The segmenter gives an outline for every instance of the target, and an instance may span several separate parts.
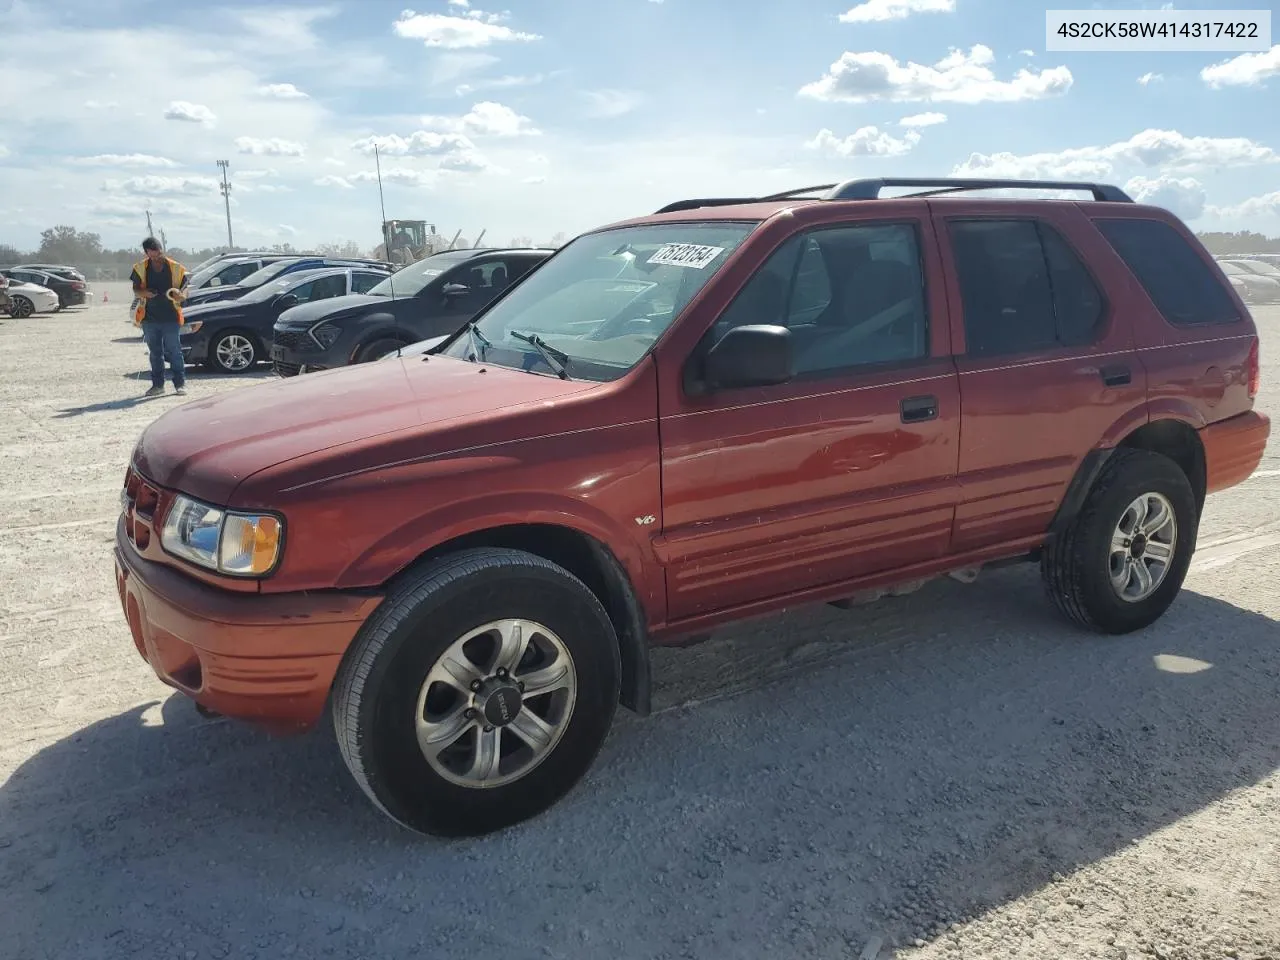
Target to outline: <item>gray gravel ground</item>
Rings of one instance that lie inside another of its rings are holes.
[[[144,401],[146,354],[126,323],[124,285],[95,285],[111,302],[67,314],[0,321],[0,778],[0,958],[450,957],[498,947],[506,957],[745,958],[1257,958],[1280,960],[1280,549],[1280,440],[1251,482],[1212,499],[1201,531],[1201,549],[1181,598],[1161,624],[1125,639],[1096,638],[1062,623],[1042,598],[1035,569],[1013,568],[852,611],[812,607],[732,630],[697,648],[657,652],[658,712],[643,722],[624,712],[591,777],[549,815],[493,838],[449,843],[416,838],[378,816],[349,781],[328,731],[282,741],[227,721],[207,721],[156,681],[134,652],[113,591],[110,546],[122,472],[139,430],[178,398]],[[1264,410],[1280,393],[1280,362],[1265,341],[1280,342],[1280,307],[1256,311],[1264,336]],[[190,377],[191,398],[242,387],[251,378]]]

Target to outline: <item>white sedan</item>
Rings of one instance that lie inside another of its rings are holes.
[[[11,281],[8,287],[10,302],[9,312],[12,317],[21,318],[29,317],[34,313],[51,313],[60,310],[59,298],[54,291],[46,287],[31,283]]]

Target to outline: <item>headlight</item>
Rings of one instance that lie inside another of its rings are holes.
[[[234,576],[264,576],[273,570],[278,560],[283,531],[280,519],[275,516],[224,511],[179,494],[168,511],[161,538],[162,545],[169,553],[211,570]]]
[[[311,335],[321,347],[326,349],[332,346],[337,340],[342,332],[339,328],[328,322],[322,322],[310,330]]]
[[[190,335],[196,333],[201,329],[203,322],[198,320],[184,323],[180,330],[180,335]]]

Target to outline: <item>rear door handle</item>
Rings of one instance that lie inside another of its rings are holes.
[[[1098,371],[1105,386],[1112,387],[1127,385],[1132,382],[1132,376],[1131,369],[1126,366],[1110,366],[1102,368]]]
[[[931,395],[912,397],[903,399],[900,404],[901,422],[906,423],[922,422],[936,419],[938,415],[938,402],[936,397]]]

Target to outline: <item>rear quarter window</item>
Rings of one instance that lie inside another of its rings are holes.
[[[1166,321],[1175,326],[1195,326],[1227,324],[1240,320],[1240,315],[1229,293],[1229,285],[1221,271],[1212,267],[1180,233],[1167,223],[1155,220],[1127,219],[1101,219],[1093,222],[1133,273]]]

